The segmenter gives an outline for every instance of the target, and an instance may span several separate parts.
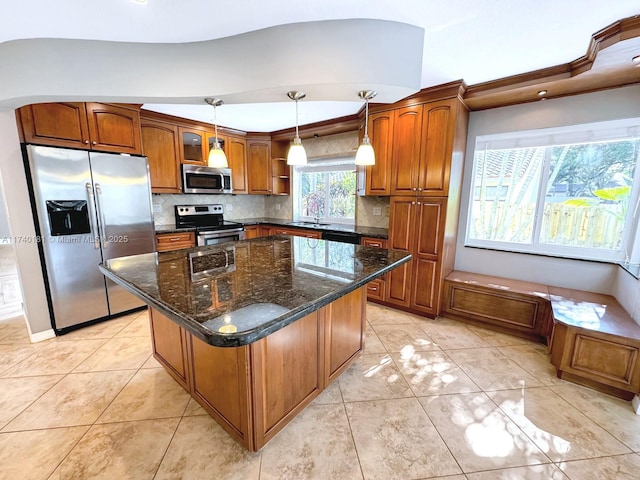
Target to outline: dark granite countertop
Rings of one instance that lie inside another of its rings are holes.
[[[360,226],[353,226],[337,224],[321,224],[317,225],[309,224],[301,224],[301,222],[296,222],[292,220],[267,217],[254,218],[234,219],[231,221],[241,223],[245,226],[260,225],[284,226],[314,230],[345,232],[354,232],[368,237],[388,239],[388,229],[384,228]],[[194,228],[176,228],[175,225],[164,225],[155,227],[156,233],[176,233],[181,232],[194,231]]]
[[[404,252],[301,237],[274,236],[210,246],[110,259],[99,266],[103,273],[207,343],[217,346],[240,346],[259,340],[356,289],[410,259],[410,255]]]

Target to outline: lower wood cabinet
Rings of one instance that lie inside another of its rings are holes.
[[[375,301],[384,301],[386,298],[386,279],[387,275],[386,274],[368,283],[366,287],[367,291],[367,299]],[[361,237],[361,245],[377,248],[387,248],[387,240],[373,237]]]
[[[195,246],[195,232],[177,232],[175,233],[168,233],[156,234],[157,251],[160,252],[175,250],[185,248],[190,248]]]
[[[172,377],[184,388],[188,390],[189,381],[189,362],[187,356],[187,338],[190,337],[184,329],[156,310],[150,309],[150,313],[151,333],[153,341],[153,352],[154,356],[165,368]]]
[[[244,229],[245,233],[245,237],[246,239],[257,238],[261,236],[260,226],[256,225],[254,226],[245,226]]]
[[[362,350],[365,315],[365,293],[362,287],[254,343],[239,347],[214,347],[193,336],[177,324],[152,308],[150,314],[154,356],[167,370],[231,436],[249,450],[256,451],[264,445],[345,370]]]
[[[444,278],[449,272],[442,269],[443,263],[450,263],[451,271],[453,263],[444,261],[444,245],[447,198],[392,197],[390,204],[389,248],[408,252],[413,255],[412,260],[396,268],[387,274],[385,301],[393,305],[406,308],[421,314],[437,316],[440,310],[440,295]]]

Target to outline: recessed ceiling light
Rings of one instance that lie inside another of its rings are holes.
[[[547,90],[541,90],[539,91],[538,91],[537,95],[541,97],[545,96],[548,92]]]
[[[145,5],[148,4],[148,0],[131,0],[133,3],[141,5]]]
[[[640,55],[635,55],[637,56],[632,57],[631,61],[635,63],[636,63],[640,64]]]

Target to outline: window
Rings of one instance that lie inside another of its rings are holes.
[[[337,159],[310,161],[307,165],[294,167],[294,215],[297,219],[305,221],[319,221],[331,223],[346,223],[351,224],[355,223],[356,193],[356,172],[353,158],[341,158]]]
[[[634,217],[637,203],[640,150],[640,118],[584,125],[477,137],[474,155],[472,196],[470,200],[466,244],[506,250],[549,254],[577,258],[623,261],[628,260],[637,225]]]

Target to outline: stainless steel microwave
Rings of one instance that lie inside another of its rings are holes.
[[[182,164],[183,193],[188,194],[213,194],[232,193],[231,169],[225,168],[216,168],[194,165]]]

